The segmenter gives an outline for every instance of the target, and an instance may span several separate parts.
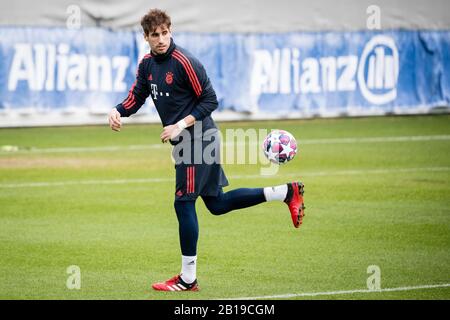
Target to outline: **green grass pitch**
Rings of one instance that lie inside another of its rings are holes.
[[[209,214],[200,198],[197,204],[200,232],[198,251],[198,277],[201,290],[196,293],[164,293],[151,291],[151,283],[169,278],[181,270],[177,220],[173,209],[174,173],[169,144],[159,146],[160,125],[125,125],[120,133],[113,132],[106,126],[11,129],[0,129],[0,146],[19,146],[19,151],[0,150],[0,299],[204,299],[277,296],[293,294],[323,293],[317,296],[293,295],[290,299],[450,299],[450,287],[425,288],[412,290],[331,294],[337,291],[367,290],[368,266],[376,264],[380,268],[381,289],[450,284],[450,115],[434,116],[384,117],[219,123],[220,129],[284,129],[290,131],[299,141],[299,153],[293,161],[280,167],[277,175],[266,177],[259,176],[261,165],[224,164],[230,184],[225,191],[240,187],[263,187],[300,179],[305,183],[306,216],[300,229],[294,229],[286,204],[276,202],[266,203],[217,217]],[[81,271],[81,289],[68,290],[66,269],[72,265],[79,266]]]

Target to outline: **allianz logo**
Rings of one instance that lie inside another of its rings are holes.
[[[130,58],[126,56],[89,55],[72,52],[70,47],[67,43],[53,44],[38,43],[34,44],[22,43],[18,43],[14,45],[14,53],[9,70],[8,79],[8,91],[14,91],[19,87],[25,85],[31,91],[63,91],[67,90],[82,91],[121,92],[126,91],[128,86],[125,80],[128,68],[130,64]]]
[[[370,103],[379,105],[387,103],[395,99],[397,95],[396,89],[399,72],[399,56],[395,42],[390,36],[378,35],[371,38],[365,45],[360,57],[355,55],[316,57],[301,57],[299,48],[286,48],[271,50],[254,50],[253,56],[250,87],[252,96],[258,96],[262,94],[314,94],[334,92],[352,92],[359,88],[361,94]]]

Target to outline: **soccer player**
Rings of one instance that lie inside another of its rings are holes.
[[[266,201],[284,201],[288,206],[293,224],[297,228],[301,225],[304,212],[303,185],[300,181],[273,187],[259,188],[240,188],[224,193],[222,188],[229,184],[219,161],[208,161],[195,159],[196,155],[212,145],[214,150],[219,150],[218,129],[210,114],[219,106],[216,95],[202,64],[188,52],[174,43],[171,32],[171,18],[163,11],[153,8],[141,20],[145,40],[149,43],[151,50],[139,63],[135,81],[130,90],[127,98],[110,111],[109,124],[112,130],[121,131],[121,117],[127,117],[136,113],[150,94],[162,122],[163,128],[160,138],[163,143],[170,142],[174,147],[176,182],[174,206],[179,224],[179,235],[182,257],[181,273],[166,281],[153,284],[153,289],[164,291],[198,291],[196,271],[197,257],[198,223],[195,208],[196,199],[200,195],[211,214],[220,215],[234,210],[256,205]]]

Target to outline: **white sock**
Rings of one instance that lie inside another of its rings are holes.
[[[196,279],[196,266],[197,256],[186,256],[182,255],[182,267],[180,275],[182,279],[185,283],[189,284],[193,283]]]
[[[287,183],[283,185],[272,187],[265,187],[264,190],[264,194],[267,202],[268,201],[276,201],[276,200],[280,201],[284,201],[286,197],[288,189]]]

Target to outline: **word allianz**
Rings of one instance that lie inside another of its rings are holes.
[[[9,73],[8,86],[8,91],[14,91],[22,81],[26,82],[30,91],[62,91],[66,90],[83,91],[123,92],[127,90],[127,85],[125,79],[130,62],[130,58],[126,56],[88,55],[70,52],[71,49],[69,45],[64,43],[58,44],[35,44],[17,43],[15,46],[15,53],[13,57]]]

